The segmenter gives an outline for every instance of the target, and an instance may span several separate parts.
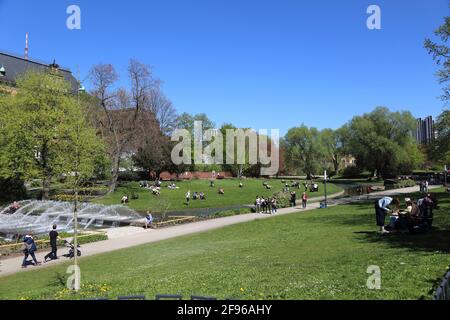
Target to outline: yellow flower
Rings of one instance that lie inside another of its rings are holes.
[[[240,291],[243,292],[246,290],[243,288],[241,288]]]

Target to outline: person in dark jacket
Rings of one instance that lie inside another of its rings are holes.
[[[57,252],[57,242],[59,238],[59,233],[55,230],[57,229],[57,225],[53,225],[52,230],[49,234],[50,244],[51,248],[51,252],[45,256],[44,261],[45,264],[49,258],[51,260],[56,260],[58,259]]]
[[[33,236],[29,235],[25,236],[23,241],[25,246],[25,249],[23,250],[24,254],[24,259],[22,264],[22,268],[27,268],[27,260],[29,256],[31,256],[34,262],[34,266],[39,266],[41,263],[37,261],[35,254],[37,250],[37,249]]]

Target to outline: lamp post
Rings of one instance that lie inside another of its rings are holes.
[[[328,205],[327,202],[327,172],[325,169],[324,178],[324,186],[325,202],[325,207],[326,209]]]
[[[74,289],[77,292],[80,288],[80,274],[78,266],[78,201],[79,193],[78,186],[79,180],[78,182],[79,177],[78,166],[73,174],[75,174],[75,181],[74,188],[75,186],[74,215],[74,263],[75,277],[76,275]],[[78,88],[77,89],[77,99],[78,107],[80,107],[80,93],[85,91],[84,87],[82,86],[82,82],[78,80],[77,83]],[[78,140],[80,128],[77,126],[77,138]],[[78,141],[77,144],[78,146]]]
[[[447,187],[447,179],[448,169],[447,165],[445,165],[444,170],[444,187]]]

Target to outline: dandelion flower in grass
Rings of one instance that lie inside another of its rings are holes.
[[[241,292],[245,292],[245,289],[243,288],[240,289]]]

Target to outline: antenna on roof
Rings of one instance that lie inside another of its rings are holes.
[[[29,48],[28,41],[28,33],[26,33],[26,38],[25,53],[25,59],[29,60],[28,59]]]

